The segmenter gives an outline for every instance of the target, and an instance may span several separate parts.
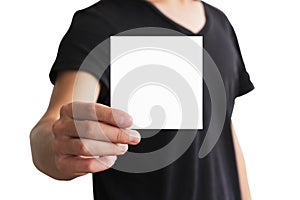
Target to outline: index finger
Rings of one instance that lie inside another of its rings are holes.
[[[127,128],[131,126],[133,122],[132,117],[127,113],[121,110],[109,107],[105,105],[96,103],[76,102],[74,102],[69,104],[65,105],[61,108],[61,115],[66,115],[70,117],[71,118],[78,120],[87,120],[98,121],[122,128]]]

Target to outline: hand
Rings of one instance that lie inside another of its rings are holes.
[[[54,136],[52,148],[55,154],[55,163],[57,168],[61,173],[74,178],[85,174],[97,172],[105,170],[111,167],[115,162],[117,157],[115,156],[124,154],[128,149],[128,144],[134,145],[140,143],[140,135],[137,131],[125,129],[132,125],[132,118],[126,113],[120,110],[114,109],[101,104],[91,103],[74,102],[69,104],[62,106],[60,110],[60,118],[53,123],[52,129]]]

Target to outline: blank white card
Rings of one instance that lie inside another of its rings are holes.
[[[120,109],[129,113],[133,118],[134,125],[130,128],[135,129],[203,129],[203,79],[202,75],[203,69],[203,61],[202,36],[110,36],[110,54],[111,58],[110,71],[110,85],[111,107]]]

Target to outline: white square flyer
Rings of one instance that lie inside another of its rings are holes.
[[[130,129],[203,129],[203,123],[203,40],[202,36],[110,36],[110,91],[111,107],[119,109],[129,113],[133,118],[134,124]]]

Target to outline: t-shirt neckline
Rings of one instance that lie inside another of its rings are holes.
[[[188,34],[189,35],[201,35],[205,34],[208,29],[210,18],[209,20],[209,16],[207,12],[208,10],[205,2],[201,0],[196,0],[202,2],[203,4],[205,15],[206,20],[204,25],[199,32],[194,32],[192,31],[180,24],[171,19],[163,13],[152,3],[146,0],[139,0],[143,2],[151,8],[166,21],[182,30]]]

